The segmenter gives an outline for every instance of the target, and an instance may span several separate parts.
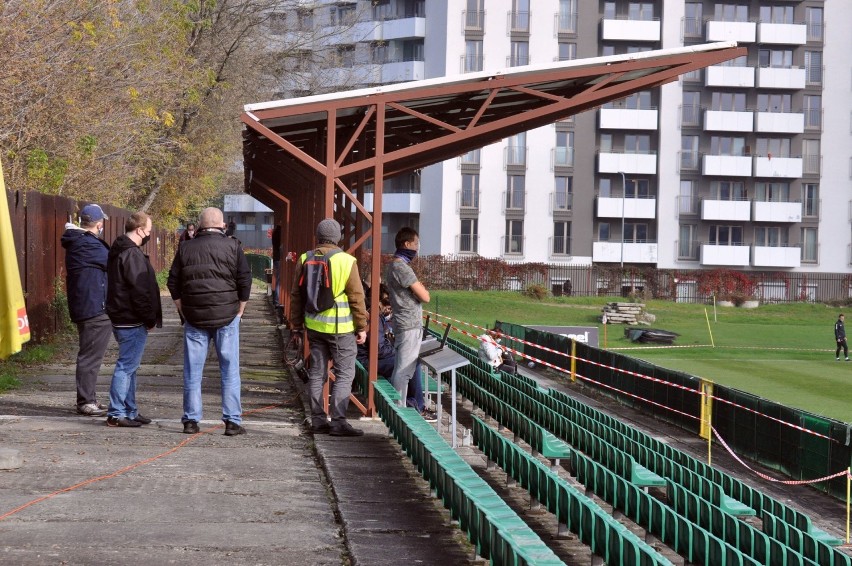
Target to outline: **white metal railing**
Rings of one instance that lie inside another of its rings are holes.
[[[511,146],[504,148],[504,162],[505,166],[520,166],[525,167],[527,163],[527,153],[528,149],[527,146]]]
[[[504,255],[523,255],[524,251],[524,243],[525,237],[520,235],[506,235],[502,237],[502,247]]]
[[[552,161],[553,167],[574,167],[574,148],[572,147],[558,146],[552,149]]]
[[[456,236],[456,249],[458,253],[471,253],[473,254],[478,253],[478,235],[472,234],[461,234]]]
[[[530,33],[530,12],[522,11],[513,11],[508,13],[508,33]]]
[[[550,204],[551,212],[571,212],[573,205],[573,193],[557,192],[552,192],[550,195]]]
[[[555,30],[557,34],[562,33],[567,33],[572,34],[577,32],[577,28],[578,14],[575,12],[570,12],[566,13],[555,13]]]
[[[564,236],[553,236],[548,239],[548,247],[551,256],[563,256],[570,255],[571,251],[571,238]]]
[[[462,24],[463,32],[482,32],[485,26],[484,21],[486,12],[481,10],[462,11]]]

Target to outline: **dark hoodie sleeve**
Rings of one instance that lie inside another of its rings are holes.
[[[168,275],[167,285],[172,299],[177,300],[181,299],[182,284],[181,271],[181,266],[180,247],[179,245]]]
[[[252,282],[252,278],[251,271],[244,253],[242,247],[238,245],[237,252],[237,271],[236,278],[238,297],[240,302],[247,302],[250,297]]]

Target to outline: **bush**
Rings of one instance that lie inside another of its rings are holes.
[[[539,284],[531,284],[526,287],[523,294],[526,296],[540,301],[543,300],[549,296],[549,292],[547,288],[543,285]]]

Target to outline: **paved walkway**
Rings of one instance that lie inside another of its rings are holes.
[[[74,409],[74,351],[53,363],[22,375],[23,388],[0,396],[0,464],[5,451],[15,451],[24,459],[21,468],[0,472],[0,564],[173,564],[332,565],[467,564],[473,552],[462,536],[379,421],[357,420],[357,412],[350,412],[353,423],[367,432],[360,438],[313,437],[304,427],[304,406],[298,385],[289,379],[280,362],[280,336],[265,295],[252,296],[241,331],[242,398],[247,436],[224,437],[220,414],[218,373],[213,352],[205,370],[201,434],[182,435],[182,333],[171,301],[164,297],[165,327],[151,333],[139,375],[138,398],[141,411],[155,422],[137,429],[107,428],[103,419],[78,416]],[[759,481],[718,449],[713,464],[808,512],[824,530],[844,536],[844,504],[806,487],[790,487]],[[468,447],[459,450],[569,564],[589,564],[589,551],[574,540],[553,540],[553,517],[529,509],[528,498],[520,488],[506,488],[503,472],[485,471],[483,458]],[[701,458],[706,455],[704,442],[603,398],[583,399]],[[97,390],[105,402],[116,352],[113,344],[107,355]],[[585,391],[573,386],[570,393],[582,396]],[[556,385],[543,376],[533,374],[548,385]]]
[[[312,436],[303,426],[304,410],[300,395],[280,364],[279,336],[266,298],[259,294],[251,299],[241,330],[242,399],[247,436],[222,436],[218,373],[213,352],[204,373],[204,418],[199,435],[182,435],[182,333],[171,301],[164,297],[165,327],[151,333],[139,375],[138,400],[141,412],[155,421],[146,427],[127,429],[105,427],[105,419],[77,416],[75,408],[73,353],[60,362],[23,376],[23,388],[0,396],[0,450],[16,450],[23,459],[22,468],[0,472],[0,564],[202,564],[295,564],[304,565],[465,564],[469,551],[457,540],[446,515],[417,478],[380,421],[357,422],[368,434],[357,439]],[[98,383],[99,399],[105,403],[116,352],[113,342]]]

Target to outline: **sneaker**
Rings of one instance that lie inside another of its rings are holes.
[[[836,361],[840,361],[840,357],[836,357]]]
[[[356,437],[361,436],[364,434],[363,430],[353,428],[347,421],[341,425],[336,426],[332,426],[329,433],[331,436],[352,437]]]
[[[108,417],[106,422],[107,426],[114,427],[140,427],[142,424],[134,420],[129,419],[125,417]]]
[[[847,361],[850,361],[850,359],[851,358],[847,357],[846,356],[845,361],[849,362]]]
[[[245,428],[238,424],[230,421],[225,421],[225,430],[224,435],[227,436],[243,435],[247,432]]]
[[[331,430],[331,426],[327,422],[316,426],[311,426],[311,432],[314,434],[329,434]]]
[[[99,402],[95,402],[94,404],[100,409],[107,410],[108,408],[109,407],[102,404]]]
[[[91,416],[98,416],[98,417],[106,415],[107,411],[106,409],[100,407],[95,403],[88,403],[77,407],[77,412],[82,415]]]
[[[426,422],[432,423],[433,422],[437,422],[437,414],[431,410],[425,409],[420,414]]]
[[[133,420],[143,425],[147,425],[151,423],[153,419],[147,418],[145,417],[140,414],[138,414],[131,420]]]
[[[183,423],[184,426],[183,431],[184,434],[195,434],[199,433],[199,427],[197,422],[189,420]]]

